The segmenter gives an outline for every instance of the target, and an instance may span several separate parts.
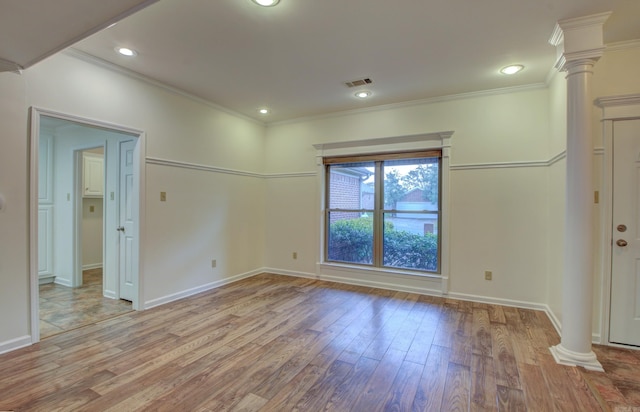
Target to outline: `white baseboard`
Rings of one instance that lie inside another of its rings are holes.
[[[287,270],[271,268],[264,268],[264,272],[282,275],[313,279],[354,285],[371,287],[427,295],[445,297],[460,300],[491,304],[543,311],[547,315],[558,334],[561,335],[561,323],[547,304],[525,301],[507,299],[468,294],[451,292],[445,295],[439,290],[435,289],[414,287],[373,281],[365,281],[357,279],[326,275],[319,276],[314,273],[298,272]],[[593,333],[593,343],[599,343],[601,338],[599,334]]]
[[[61,278],[57,276],[55,279],[54,283],[64,286],[69,287],[73,287],[72,283],[70,280],[63,278]]]
[[[39,278],[39,284],[41,285],[50,283],[54,283],[56,275],[39,275],[38,280]]]
[[[411,286],[401,285],[384,282],[366,280],[330,275],[316,275],[315,273],[301,272],[271,268],[264,268],[264,272],[288,276],[306,278],[331,282],[345,284],[368,287],[412,293],[435,296],[443,296],[440,290],[435,289],[415,287]]]
[[[548,307],[546,304],[508,299],[467,294],[462,293],[448,292],[447,297],[460,300],[482,303],[486,303],[519,308],[538,310],[547,312]]]
[[[103,291],[103,296],[110,299],[117,299],[115,291],[108,290],[104,290],[106,291]]]
[[[228,284],[266,272],[265,269],[257,269],[252,271],[240,274],[226,278],[200,286],[158,298],[147,301],[144,304],[144,310],[149,309],[200,293]]]
[[[280,275],[295,277],[319,280],[318,276],[314,273],[302,272],[280,269],[270,268],[263,268],[261,273],[269,273],[273,274]]]
[[[82,266],[82,270],[100,269],[103,268],[103,263],[94,263],[92,264],[87,264]]]
[[[22,337],[13,339],[5,342],[0,342],[0,354],[12,351],[24,347],[32,345],[32,340],[30,334]]]

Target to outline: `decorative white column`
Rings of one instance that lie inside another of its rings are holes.
[[[594,232],[593,193],[593,140],[591,122],[591,85],[592,69],[603,53],[602,26],[611,13],[602,13],[597,15],[559,21],[549,42],[557,47],[559,56],[556,68],[567,73],[567,115],[565,247],[562,299],[562,320],[561,343],[550,349],[557,363],[582,367],[593,370],[603,370],[592,349],[593,276],[595,267],[593,259]]]

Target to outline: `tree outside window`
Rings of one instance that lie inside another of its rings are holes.
[[[431,151],[426,153],[366,156],[365,161],[355,161],[337,158],[329,159],[326,169],[327,194],[326,217],[326,261],[431,272],[439,272],[439,250],[440,240],[438,232],[440,217],[440,151]]]

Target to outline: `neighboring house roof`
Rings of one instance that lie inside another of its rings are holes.
[[[420,189],[419,187],[408,192],[397,201],[402,202],[427,202],[426,196],[425,195],[424,190]]]

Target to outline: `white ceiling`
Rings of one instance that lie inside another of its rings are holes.
[[[605,44],[640,39],[640,0],[281,0],[277,7],[262,8],[247,0],[161,0],[122,20],[115,26],[98,32],[74,45],[76,49],[142,74],[234,111],[267,123],[346,110],[484,90],[543,83],[555,61],[555,48],[547,42],[558,20],[609,11],[614,12],[605,25]],[[108,4],[121,13],[142,1],[110,0],[58,0],[55,8],[50,0],[14,0],[0,3],[0,38],[22,38],[27,25],[30,41],[19,42],[18,52],[0,45],[0,58],[27,65],[47,55],[45,48],[55,50],[60,41],[46,43],[53,22],[56,29],[78,19],[85,21],[75,30],[62,30],[73,39],[101,25],[86,17],[89,9],[110,23],[117,13]],[[346,88],[343,82],[370,77],[374,84],[358,88],[373,91],[373,96],[365,102],[354,97],[355,89]],[[526,70],[511,78],[498,73],[499,68],[512,63],[525,64]],[[121,45],[133,48],[140,54],[133,59],[115,54],[114,48]],[[49,26],[37,23],[54,10],[63,15],[48,20]],[[258,115],[257,108],[268,106],[272,112],[267,116]],[[37,16],[33,16],[33,4],[42,7]],[[6,21],[14,22],[11,28],[4,27]],[[33,19],[29,25],[15,23]]]

